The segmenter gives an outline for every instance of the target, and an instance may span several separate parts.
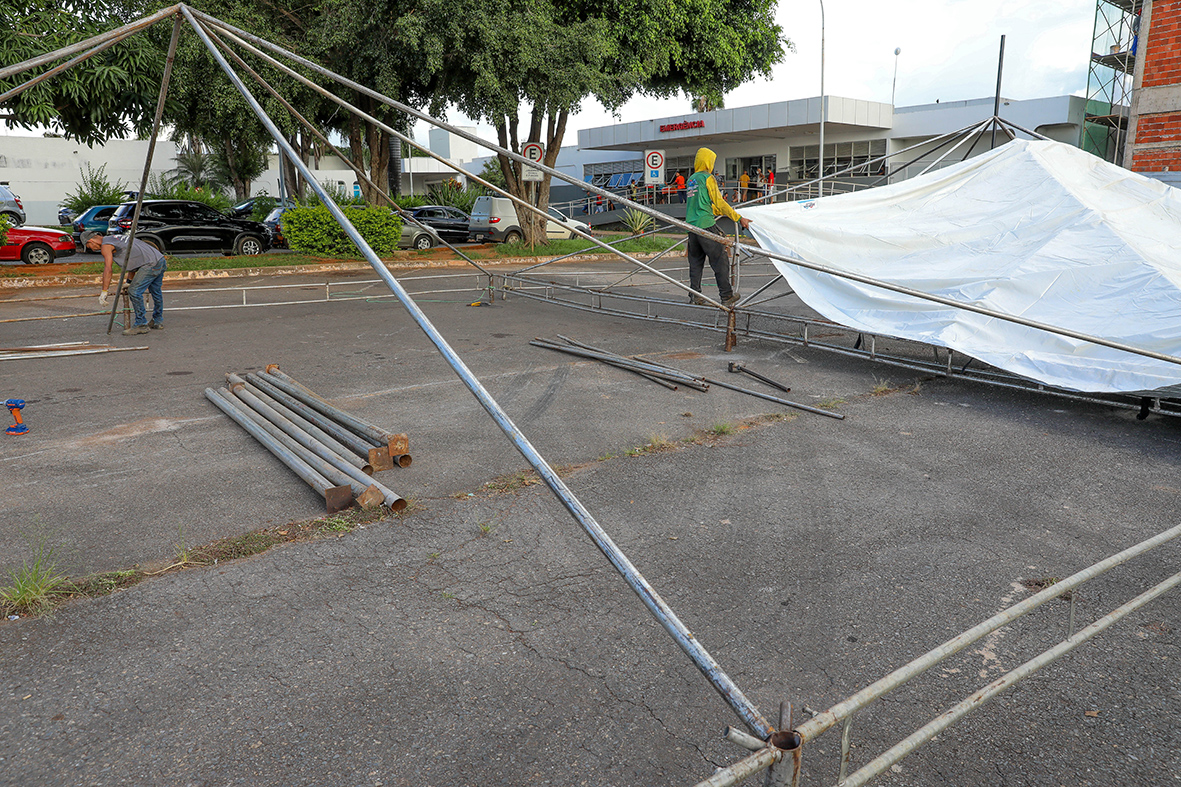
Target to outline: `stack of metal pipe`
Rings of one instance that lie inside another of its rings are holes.
[[[324,497],[329,514],[359,504],[366,507],[384,504],[396,512],[408,505],[402,497],[370,476],[376,470],[410,466],[407,435],[388,432],[336,407],[271,364],[264,373],[226,374],[228,387],[204,390],[206,397]]]

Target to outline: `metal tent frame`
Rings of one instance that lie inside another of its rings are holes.
[[[132,23],[60,50],[0,69],[1,79],[71,58],[0,96],[1,102],[159,22],[171,18],[174,24],[140,191],[130,232],[136,233],[150,161],[159,132],[178,35],[185,22],[192,29],[274,139],[282,154],[298,169],[358,249],[477,400],[629,586],[752,734],[728,728],[725,737],[755,753],[702,781],[699,787],[735,785],[751,775],[770,768],[769,784],[798,784],[803,744],[844,721],[840,784],[863,784],[999,692],[1082,644],[1127,614],[1181,583],[1179,572],[981,690],[846,778],[851,718],[855,712],[949,656],[1027,612],[1114,567],[1181,536],[1181,524],[1082,571],[982,623],[800,725],[795,725],[789,706],[781,705],[778,724],[773,724],[752,703],[641,574],[475,376],[323,189],[231,65],[227,56],[277,98],[278,94],[230,48],[229,43],[290,75],[351,112],[439,160],[448,163],[392,127],[382,124],[266,53],[272,53],[400,111],[458,135],[509,158],[658,218],[669,226],[722,241],[730,248],[736,272],[742,255],[757,255],[1060,334],[1176,363],[1179,359],[1011,316],[767,251],[760,251],[700,229],[581,181],[447,124],[334,73],[291,52],[180,3]],[[781,295],[754,300],[776,282],[774,278],[732,309],[706,297],[715,315],[715,329],[726,331],[728,348],[739,333],[750,336],[764,335],[754,322],[763,315],[751,308]],[[995,116],[943,141],[952,148],[927,167],[934,166],[972,139],[967,155],[987,128],[1033,134]],[[613,252],[663,285],[689,291],[681,281],[591,236],[578,233],[595,245]],[[543,218],[546,213],[475,176],[468,177]],[[524,274],[493,274],[457,250],[459,254],[491,280],[525,282]],[[657,299],[615,295],[634,302],[662,303]],[[326,136],[311,128],[321,145],[327,142]],[[311,125],[284,103],[302,125]],[[740,313],[747,322],[742,330],[736,326]],[[1074,628],[1072,604],[1070,630]]]

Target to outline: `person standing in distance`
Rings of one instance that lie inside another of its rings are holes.
[[[131,276],[129,284],[131,301],[134,312],[134,324],[123,331],[122,335],[136,335],[148,333],[150,329],[163,329],[162,279],[167,265],[165,258],[156,247],[137,238],[132,243],[131,250],[127,263],[127,273]],[[108,303],[110,285],[115,254],[119,254],[120,263],[127,246],[127,237],[119,235],[103,235],[96,231],[87,231],[81,235],[80,240],[85,248],[102,254],[104,262],[102,278],[102,291],[99,297],[99,307],[105,307]],[[147,320],[144,299],[145,291],[151,294],[153,305],[151,322]]]
[[[695,157],[694,171],[687,183],[687,201],[686,222],[702,229],[714,229],[717,216],[727,216],[746,229],[750,223],[749,219],[742,217],[725,201],[712,174],[717,154],[705,147],[699,149]],[[691,233],[688,238],[688,259],[690,288],[700,294],[704,264],[707,258],[713,271],[722,303],[727,306],[737,303],[740,298],[739,293],[733,290],[730,280],[727,254],[722,243]],[[704,298],[694,293],[689,299],[696,304],[705,304]]]

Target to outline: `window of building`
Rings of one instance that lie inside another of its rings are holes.
[[[886,140],[868,140],[864,141],[834,143],[825,145],[824,173],[828,175],[855,167],[847,176],[865,176],[886,174],[886,165],[883,160],[869,165],[870,160],[886,155]],[[791,146],[790,153],[789,178],[795,180],[807,180],[819,177],[819,145]]]

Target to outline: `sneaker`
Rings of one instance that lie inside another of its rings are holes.
[[[723,299],[722,304],[728,307],[735,306],[741,299],[741,295],[738,291],[734,291],[731,295]]]
[[[149,333],[149,329],[147,325],[136,325],[122,331],[122,335],[127,336],[146,334]]]
[[[149,329],[156,330],[161,330],[165,327],[162,322],[158,323],[153,320],[148,323]]]

